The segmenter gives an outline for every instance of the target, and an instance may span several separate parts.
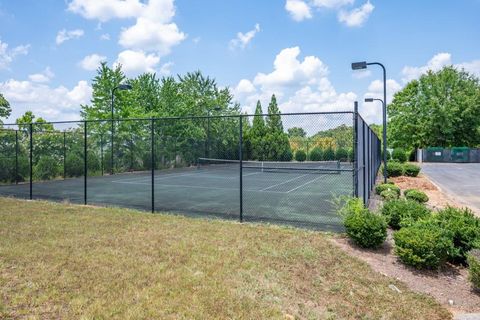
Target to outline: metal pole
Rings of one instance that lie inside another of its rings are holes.
[[[383,94],[383,148],[384,154],[383,158],[384,164],[384,183],[388,182],[387,181],[387,113],[386,102],[387,104],[386,95],[386,71],[385,67],[381,64],[380,65],[383,70],[384,91]]]
[[[66,133],[64,130],[63,135],[63,177],[65,181],[66,175]]]
[[[15,130],[15,183],[18,184],[18,130]]]
[[[84,203],[86,206],[87,202],[87,173],[88,175],[87,168],[87,121],[84,121]]]
[[[243,142],[243,124],[242,117],[240,114],[239,119],[240,126],[239,133],[239,151],[238,149],[239,155],[239,171],[240,177],[239,175],[240,183],[240,222],[243,222],[243,154],[242,150]]]
[[[362,147],[363,165],[363,169],[362,167],[363,175],[363,192],[364,204],[367,204],[368,200],[367,192],[368,186],[366,186],[367,179],[367,172],[366,167],[367,169],[366,160],[366,151],[367,149],[365,143],[365,130],[366,124],[362,119]]]
[[[155,151],[154,146],[155,142],[154,135],[154,127],[155,121],[153,118],[151,121],[151,210],[153,214],[155,210],[155,203],[154,190],[155,182],[154,178],[155,166]]]
[[[111,93],[111,168],[110,172],[112,176],[114,173],[114,93],[116,88],[114,88]]]
[[[353,158],[354,164],[354,178],[353,176],[354,190],[353,195],[354,197],[358,197],[358,160],[357,162],[358,144],[357,146],[358,140],[358,101],[354,101],[354,112],[353,116],[354,128],[354,139],[353,148],[354,154]]]
[[[101,133],[100,136],[100,140],[101,162],[101,174],[103,177],[104,173],[104,165],[103,148],[103,133]]]
[[[31,123],[29,124],[30,142],[30,164],[29,162],[30,170],[30,177],[29,190],[29,197],[31,201],[33,198],[33,153],[33,124]]]
[[[210,110],[208,110],[207,113],[207,139],[206,144],[205,157],[208,158],[209,156],[210,137]]]

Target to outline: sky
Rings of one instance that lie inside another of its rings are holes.
[[[362,103],[365,97],[382,97],[383,80],[380,67],[372,66],[365,71],[351,71],[350,64],[355,61],[382,62],[387,68],[387,101],[391,101],[393,94],[428,70],[437,70],[448,64],[462,68],[480,77],[480,0],[369,0],[201,0],[7,0],[0,0],[0,92],[11,103],[12,115],[3,122],[11,122],[29,110],[49,121],[80,119],[80,105],[89,103],[92,91],[91,82],[101,61],[107,61],[109,65],[121,64],[127,76],[134,77],[144,72],[154,72],[159,76],[175,75],[197,70],[217,80],[219,86],[228,86],[244,111],[252,113],[258,99],[266,109],[271,95],[276,94],[282,112],[352,111],[354,101],[359,101],[360,114],[370,123],[380,123],[381,107],[374,103]]]

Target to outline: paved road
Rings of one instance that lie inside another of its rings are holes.
[[[431,180],[445,192],[462,203],[468,206],[474,210],[480,213],[480,163],[422,163],[422,172],[428,176]]]

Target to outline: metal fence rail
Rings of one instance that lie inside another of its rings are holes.
[[[380,163],[380,144],[378,138],[358,114],[356,107],[354,112],[330,112],[251,115],[234,115],[199,117],[177,117],[146,119],[129,119],[68,121],[19,125],[4,125],[0,130],[0,195],[32,199],[45,199],[84,204],[129,207],[152,211],[174,212],[194,216],[218,217],[243,221],[261,221],[337,231],[342,229],[340,218],[335,214],[332,202],[336,197],[344,195],[361,197],[367,203]],[[291,128],[301,128],[302,134],[289,136],[286,131]]]

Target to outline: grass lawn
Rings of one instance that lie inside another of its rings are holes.
[[[429,297],[411,292],[402,284],[372,271],[366,264],[345,254],[331,243],[327,234],[287,228],[187,218],[167,215],[143,213],[124,209],[99,208],[0,198],[0,318],[125,319],[267,319],[337,319],[450,319],[450,313]],[[396,285],[403,293],[397,293],[389,288],[390,283]]]

